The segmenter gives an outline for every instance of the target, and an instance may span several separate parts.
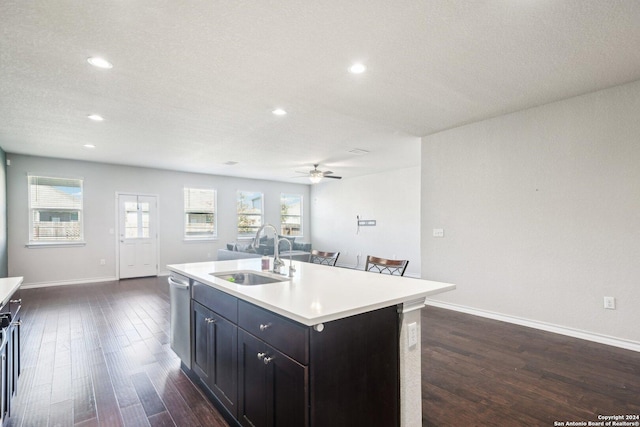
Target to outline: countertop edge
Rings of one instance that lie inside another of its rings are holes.
[[[201,274],[195,273],[191,273],[180,265],[167,265],[169,270],[187,277],[242,300],[260,307],[307,326],[311,326],[344,318],[420,299],[425,299],[429,296],[448,291],[454,290],[457,287],[453,284],[439,282],[425,281],[431,284],[437,283],[439,285],[437,289],[432,289],[416,291],[383,301],[379,301],[360,305],[355,304],[353,308],[344,309],[325,314],[320,314],[313,317],[307,317],[291,311],[287,309],[273,304],[269,302],[218,284],[213,279],[209,280],[205,280]],[[421,279],[410,279],[413,280],[423,280]]]
[[[2,302],[0,304],[3,308],[8,303],[11,296],[19,289],[23,282],[23,277],[21,276],[16,277],[0,278],[0,298]]]

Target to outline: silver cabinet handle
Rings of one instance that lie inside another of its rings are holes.
[[[268,365],[274,358],[275,357],[271,357],[267,356],[268,357],[264,357],[263,361],[265,365]]]
[[[22,299],[20,298],[21,299],[12,300],[8,301],[11,303],[15,303],[20,304],[22,303]]]
[[[260,331],[264,331],[270,327],[271,326],[270,322],[269,324],[260,324],[259,329],[260,327]]]
[[[266,354],[266,353],[259,352],[261,353],[257,353],[257,357],[259,360],[263,360],[265,358]]]
[[[205,322],[210,323],[215,323],[216,321],[216,319],[210,318],[205,318],[205,320],[204,318]]]

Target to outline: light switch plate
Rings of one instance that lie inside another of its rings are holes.
[[[610,309],[614,310],[615,308],[615,298],[613,297],[604,297],[604,308],[606,309]]]
[[[433,237],[444,237],[444,229],[433,229]]]

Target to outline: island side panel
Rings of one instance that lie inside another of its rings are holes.
[[[422,427],[422,386],[421,381],[422,377],[421,370],[421,310],[424,306],[423,299],[418,302],[408,303],[402,305],[399,345],[400,357],[400,399],[401,405],[400,409],[401,427]]]
[[[398,426],[400,422],[399,361],[399,317],[396,305],[389,307],[325,323],[322,332],[312,328],[310,341],[311,426],[316,427],[330,427],[365,425]]]

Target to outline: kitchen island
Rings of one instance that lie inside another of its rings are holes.
[[[293,261],[296,270],[293,277],[270,275],[278,278],[278,282],[248,286],[211,275],[243,270],[261,272],[261,259],[240,260],[170,265],[168,269],[191,280],[191,321],[192,357],[182,368],[198,378],[201,385],[239,425],[318,426],[362,425],[421,426],[420,310],[427,296],[455,289],[452,284],[392,276]]]

